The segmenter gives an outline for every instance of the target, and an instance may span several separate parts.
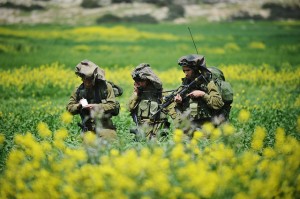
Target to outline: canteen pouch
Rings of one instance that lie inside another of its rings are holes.
[[[157,111],[159,107],[158,108],[158,103],[153,101],[151,101],[150,108],[150,114],[151,116]]]
[[[142,118],[148,118],[150,113],[150,107],[151,101],[147,100],[142,100],[139,104],[138,112],[138,116]]]
[[[194,102],[192,102],[192,104],[191,102],[189,106],[190,110],[190,115],[192,118],[196,118],[198,113],[198,103]]]
[[[152,116],[159,108],[159,106],[157,102],[148,100],[142,100],[139,105],[138,114],[139,117],[144,118],[150,118],[150,116]]]

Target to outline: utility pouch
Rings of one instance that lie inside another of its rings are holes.
[[[189,107],[190,111],[190,114],[192,118],[196,118],[198,114],[198,104],[199,103],[194,102],[190,103]]]
[[[138,116],[141,118],[149,118],[150,110],[151,101],[147,100],[143,100],[139,103],[138,110]]]
[[[150,108],[150,113],[151,117],[154,113],[156,113],[159,107],[158,103],[154,101],[151,101]]]
[[[155,113],[156,113],[159,108],[159,106],[157,102],[148,100],[142,100],[139,105],[138,114],[139,117],[144,118],[150,118],[150,116],[151,116]]]

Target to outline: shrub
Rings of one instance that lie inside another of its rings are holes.
[[[155,18],[148,14],[143,14],[145,15],[136,15],[128,17],[124,17],[123,20],[124,22],[128,22],[143,23],[157,23],[157,20]]]
[[[169,20],[172,20],[177,18],[184,17],[185,13],[184,7],[180,5],[177,5],[173,4],[169,6],[168,5],[169,10],[168,17]]]
[[[122,19],[119,17],[112,14],[107,14],[105,15],[104,15],[96,20],[97,25],[98,24],[105,23],[116,23],[121,21]]]
[[[83,0],[81,4],[82,7],[85,8],[93,8],[100,7],[98,0]]]
[[[148,14],[142,15],[127,16],[122,18],[111,14],[107,14],[97,19],[96,21],[98,24],[105,23],[110,23],[125,22],[142,23],[156,23],[158,22],[155,18]]]

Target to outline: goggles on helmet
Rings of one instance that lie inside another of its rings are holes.
[[[185,59],[183,59],[179,61],[178,64],[179,66],[183,66],[194,67],[197,65],[195,61],[189,61]]]
[[[134,81],[141,81],[142,79],[140,76],[140,74],[136,72],[134,72],[133,74],[132,72],[132,77]]]
[[[191,68],[199,67],[203,67],[205,68],[206,66],[204,56],[200,55],[193,54],[191,55],[184,56],[180,58],[179,57],[178,64],[178,65],[182,66],[193,67]]]

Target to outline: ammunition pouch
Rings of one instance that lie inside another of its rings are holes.
[[[190,103],[189,107],[190,111],[190,115],[192,118],[196,118],[198,114],[198,103],[194,102]]]
[[[139,103],[138,108],[138,113],[137,115],[139,119],[148,119],[152,117],[159,109],[159,104],[157,102],[148,100],[143,100]],[[166,116],[162,111],[161,113],[158,117],[158,119],[162,119],[167,117]]]
[[[189,114],[192,120],[204,119],[211,118],[212,116],[212,112],[207,106],[204,102],[200,101],[195,101],[191,100],[189,104],[189,108],[190,114]]]

